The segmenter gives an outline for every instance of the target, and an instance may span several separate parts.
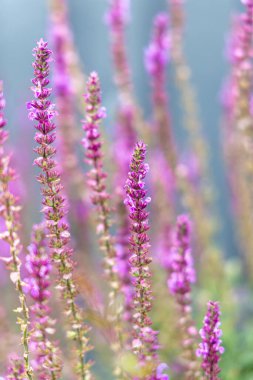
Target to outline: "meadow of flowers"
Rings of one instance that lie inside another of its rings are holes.
[[[241,256],[233,258],[222,251],[217,234],[220,227],[215,210],[215,187],[212,181],[208,147],[199,116],[198,103],[184,44],[186,16],[184,0],[167,0],[167,11],[158,13],[150,27],[150,44],[145,47],[143,61],[149,78],[152,117],[147,120],[136,96],[128,54],[126,32],[131,20],[131,2],[127,0],[110,0],[103,22],[107,25],[117,95],[115,115],[109,133],[105,127],[107,112],[103,104],[103,89],[97,72],[84,73],[75,44],[68,15],[68,3],[64,0],[51,0],[49,9],[50,21],[47,35],[39,40],[31,53],[33,76],[27,86],[31,89],[29,102],[25,105],[28,127],[34,130],[34,144],[14,147],[7,131],[9,127],[5,114],[5,78],[0,78],[0,218],[1,277],[0,330],[0,379],[20,380],[101,379],[136,380],[185,380],[202,379],[253,380],[253,309],[252,305],[253,257],[253,18],[253,0],[241,0],[242,9],[232,20],[230,34],[225,48],[229,69],[220,96],[222,113],[221,128],[223,151],[229,189],[229,197]],[[177,89],[182,122],[187,141],[186,153],[179,145],[175,135],[167,82],[169,67]],[[28,190],[34,180],[38,194],[33,197],[33,189]],[[35,169],[26,166],[31,156]]]

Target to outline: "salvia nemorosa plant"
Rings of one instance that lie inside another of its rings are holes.
[[[121,293],[119,285],[119,277],[116,262],[116,251],[114,241],[111,232],[111,207],[109,203],[110,197],[107,187],[106,182],[107,175],[103,167],[103,158],[101,134],[99,130],[100,123],[105,117],[105,110],[101,104],[101,95],[100,82],[97,73],[92,72],[89,77],[87,83],[87,93],[85,94],[86,116],[84,121],[83,128],[86,133],[86,137],[83,141],[84,148],[86,149],[85,157],[87,162],[91,168],[87,174],[88,180],[87,182],[91,191],[91,200],[96,209],[96,214],[97,220],[96,227],[96,231],[99,236],[99,245],[101,250],[104,254],[104,270],[109,286],[109,293],[107,319],[114,326],[113,331],[114,338],[111,346],[112,350],[118,354],[122,349],[122,325],[121,320],[122,308],[119,302]],[[115,373],[117,376],[122,375],[122,370],[117,362],[115,365]]]
[[[86,137],[83,141],[83,144],[86,150],[85,156],[88,163],[91,167],[91,169],[87,175],[88,177],[88,184],[90,187],[92,192],[91,197],[92,203],[97,207],[97,233],[101,236],[100,241],[100,248],[105,254],[104,262],[105,268],[105,272],[108,277],[113,297],[115,296],[115,288],[117,291],[118,285],[118,281],[115,269],[115,258],[116,254],[110,230],[110,217],[109,194],[107,190],[105,181],[107,176],[103,167],[101,134],[99,130],[99,124],[105,117],[105,110],[101,104],[101,92],[99,79],[97,73],[94,72],[90,74],[87,84],[87,92],[85,96],[86,110],[86,118],[84,122],[83,128],[86,133]]]
[[[169,58],[170,45],[169,28],[169,20],[167,14],[163,13],[157,15],[154,21],[154,29],[151,42],[145,53],[145,60],[146,68],[151,78],[153,107],[154,111],[154,131],[159,141],[159,144],[162,148],[163,152],[167,159],[170,167],[174,167],[176,164],[176,156],[174,140],[172,133],[170,116],[168,112],[168,96],[166,90],[166,71]]]
[[[67,215],[66,206],[66,200],[63,194],[63,188],[61,184],[61,179],[55,158],[56,149],[53,144],[56,136],[55,131],[56,127],[53,120],[56,114],[54,106],[50,100],[52,90],[48,87],[49,83],[49,65],[51,54],[46,42],[40,40],[34,50],[35,62],[33,63],[34,71],[34,76],[32,89],[35,99],[28,104],[29,114],[29,118],[36,121],[35,129],[37,130],[35,140],[38,145],[35,150],[38,156],[33,163],[42,171],[36,178],[41,185],[43,212],[46,222],[48,233],[49,247],[51,251],[52,259],[58,271],[58,283],[57,287],[61,290],[63,299],[65,300],[65,311],[69,324],[67,335],[76,345],[77,366],[76,367],[81,379],[88,379],[90,376],[90,370],[91,362],[85,360],[84,356],[90,350],[89,341],[87,335],[89,329],[84,323],[82,313],[75,301],[78,291],[77,287],[73,278],[73,250],[70,244],[70,235],[69,226],[66,220]]]
[[[202,358],[202,368],[204,372],[205,379],[212,380],[218,380],[220,371],[219,363],[221,356],[224,352],[221,339],[222,331],[220,328],[220,312],[219,303],[210,301],[208,304],[207,311],[203,324],[203,328],[200,330],[200,334],[202,341],[199,345],[199,347],[196,354]]]
[[[138,364],[141,370],[143,367],[143,374],[147,373],[145,378],[149,379],[155,376],[159,364],[158,349],[159,351],[158,335],[158,331],[153,330],[150,314],[152,303],[151,277],[150,264],[152,261],[149,250],[150,245],[149,243],[150,239],[147,233],[149,229],[147,206],[151,199],[146,196],[147,192],[144,181],[148,170],[148,165],[145,161],[146,151],[146,145],[142,142],[138,142],[135,147],[130,164],[130,169],[126,185],[126,191],[127,197],[125,202],[129,208],[129,216],[131,221],[130,234],[130,262],[132,282],[134,289],[132,308],[132,349],[138,358]]]
[[[185,378],[190,380],[199,377],[198,366],[196,362],[195,350],[197,330],[192,317],[192,285],[196,282],[196,277],[190,243],[191,239],[191,223],[187,215],[180,215],[177,220],[177,224],[172,234],[171,250],[168,253],[168,270],[169,272],[168,287],[176,302],[179,316],[178,322],[182,337],[182,353],[183,365],[185,368]]]
[[[20,326],[23,350],[23,362],[22,367],[29,380],[33,379],[33,372],[30,364],[29,343],[30,336],[29,331],[29,310],[27,304],[26,296],[24,290],[25,283],[22,281],[21,274],[21,264],[20,255],[22,248],[19,233],[20,235],[20,212],[21,208],[17,198],[11,190],[11,183],[15,180],[16,176],[15,170],[10,166],[10,155],[5,152],[4,144],[8,138],[8,133],[4,128],[6,124],[3,111],[5,104],[5,100],[3,94],[2,82],[0,82],[0,206],[0,215],[3,221],[4,227],[1,233],[1,239],[7,243],[9,247],[9,253],[8,257],[2,257],[7,266],[10,271],[10,278],[14,285],[18,293],[19,299],[19,305],[15,311],[18,315],[17,322]]]
[[[57,122],[60,136],[59,151],[62,170],[63,182],[68,198],[74,209],[72,213],[74,217],[75,230],[81,229],[77,235],[85,238],[82,244],[89,239],[85,235],[87,213],[86,196],[86,188],[83,179],[82,173],[76,153],[76,149],[79,142],[78,138],[79,130],[75,112],[76,106],[74,86],[72,73],[72,63],[74,59],[74,54],[72,50],[73,40],[67,16],[67,10],[65,1],[55,1],[56,4],[52,4],[53,10],[51,31],[52,43],[54,50],[54,64],[53,69],[54,86],[56,98],[56,106],[58,111]]]
[[[184,43],[188,7],[184,0],[168,0],[168,13],[159,11],[150,27],[151,40],[143,51],[145,60],[142,68],[148,75],[151,108],[146,114],[142,111],[135,87],[136,74],[132,69],[128,43],[133,37],[127,31],[135,17],[131,17],[131,6],[138,10],[139,3],[128,0],[108,0],[106,18],[113,69],[112,78],[116,86],[115,97],[105,89],[103,103],[107,104],[108,120],[102,102],[100,76],[94,71],[88,76],[83,71],[74,41],[71,25],[73,21],[67,0],[50,0],[49,44],[41,38],[34,50],[32,89],[33,100],[28,103],[29,117],[34,123],[36,147],[34,163],[42,199],[42,223],[34,220],[37,208],[34,190],[23,177],[23,161],[29,164],[31,148],[27,147],[24,157],[15,149],[10,155],[2,82],[0,81],[0,261],[0,336],[0,380],[94,380],[99,378],[125,380],[169,380],[190,380],[248,380],[252,378],[252,296],[247,277],[241,276],[244,267],[229,258],[223,259],[220,242],[216,238],[217,225],[214,209],[213,187],[209,172],[208,145],[203,133],[193,81]],[[252,168],[253,0],[242,0],[241,13],[235,15],[228,50],[230,71],[222,97],[224,111],[223,124],[224,136],[223,141],[236,228],[245,262],[245,269],[252,278],[253,216]],[[209,301],[202,329],[198,335],[204,307],[209,299],[218,299],[219,303]],[[184,131],[187,135],[183,145],[178,138],[181,117]],[[174,97],[168,90],[168,81],[175,82],[178,96]],[[174,114],[174,104],[180,100],[179,124]],[[85,159],[83,163],[80,142],[82,134]],[[222,308],[223,341],[220,324],[220,303]],[[13,308],[15,312],[15,322],[10,313]],[[85,116],[81,124],[79,113]]]
[[[59,350],[55,342],[51,342],[51,337],[55,330],[55,322],[50,315],[50,311],[49,300],[51,295],[50,290],[50,275],[52,271],[52,265],[51,258],[48,251],[46,241],[46,227],[44,223],[40,225],[34,225],[32,233],[31,243],[28,249],[29,252],[26,257],[26,268],[29,276],[26,280],[29,294],[34,301],[30,308],[32,330],[30,342],[30,347],[33,353],[34,359],[32,363],[34,370],[37,374],[39,380],[54,380],[61,377],[62,362]]]

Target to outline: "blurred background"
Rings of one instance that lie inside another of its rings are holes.
[[[220,91],[226,74],[227,66],[224,53],[226,37],[228,32],[232,14],[240,7],[240,0],[188,0],[186,4],[187,18],[187,26],[185,38],[185,46],[188,59],[192,69],[194,83],[197,91],[201,118],[204,129],[204,133],[209,143],[211,168],[216,187],[217,208],[220,220],[219,239],[227,255],[235,255],[238,250],[234,237],[232,221],[227,194],[228,190],[224,170],[220,130],[221,126]],[[31,58],[32,50],[36,42],[40,37],[47,38],[47,27],[49,22],[47,1],[37,0],[25,0],[21,2],[13,0],[0,0],[1,7],[0,20],[0,78],[4,79],[7,102],[6,112],[11,132],[11,138],[14,144],[22,141],[24,127],[29,136],[26,126],[26,103],[30,98],[30,80],[32,76]],[[70,19],[78,52],[84,69],[87,74],[94,69],[99,73],[102,84],[104,103],[112,114],[116,104],[116,93],[112,77],[112,66],[109,45],[109,37],[107,28],[104,22],[104,16],[108,5],[106,0],[69,0]],[[166,1],[162,0],[150,1],[147,5],[147,0],[136,0],[131,2],[131,22],[128,28],[128,48],[138,100],[148,118],[150,108],[149,87],[148,78],[144,67],[143,52],[149,42],[152,26],[152,19],[156,13],[166,8]],[[180,128],[180,110],[176,92],[169,77],[168,84],[173,120],[173,127],[180,143],[184,141],[184,134]],[[106,127],[110,128],[110,113]]]
[[[240,257],[240,251],[235,232],[236,228],[231,205],[230,191],[226,175],[222,144],[222,124],[221,89],[230,69],[225,56],[226,42],[233,14],[240,8],[240,0],[186,0],[186,14],[185,49],[188,61],[192,71],[192,79],[195,86],[203,131],[209,148],[210,169],[215,191],[215,204],[219,222],[217,237],[218,243],[227,257]],[[13,157],[18,171],[24,180],[29,193],[24,196],[28,210],[34,214],[34,218],[28,218],[24,222],[30,228],[34,220],[38,221],[39,187],[31,173],[34,158],[32,152],[34,130],[27,118],[26,103],[31,100],[31,79],[33,75],[32,60],[32,50],[39,38],[48,39],[49,21],[48,3],[44,0],[0,0],[1,9],[0,16],[0,79],[4,79],[4,86],[6,101],[6,116],[11,135],[10,144],[14,152]],[[100,76],[103,95],[103,103],[106,107],[108,116],[104,126],[111,134],[114,124],[116,108],[118,104],[117,93],[113,80],[113,68],[111,56],[109,32],[104,20],[108,5],[108,0],[68,0],[70,22],[78,54],[85,74],[95,70]],[[137,100],[143,110],[146,120],[151,118],[150,82],[144,64],[144,51],[150,41],[154,16],[167,8],[167,0],[131,0],[131,19],[127,29],[127,47],[131,65]],[[175,87],[172,69],[169,66],[167,86],[169,97],[174,131],[179,147],[186,148],[186,133],[182,126],[182,112],[178,92]],[[237,358],[240,343],[246,336],[250,341],[248,346],[253,347],[247,328],[238,339],[229,341],[235,326],[230,324],[231,310],[223,301],[224,321],[227,315],[230,319],[225,334],[227,352],[235,351],[234,356],[230,353],[224,367],[231,367],[238,365],[233,358]],[[253,311],[251,306],[251,292],[248,288],[244,299],[240,284],[233,293],[243,305],[242,312],[250,319]],[[245,349],[246,354],[241,360],[241,367],[245,367],[249,377],[240,377],[247,380],[253,380],[252,351]],[[38,197],[36,207],[29,210],[29,198]],[[196,299],[202,307],[204,297],[200,290]],[[210,277],[218,289],[220,285],[219,280],[213,281],[212,266]],[[230,301],[225,289],[223,297],[229,305]],[[241,330],[241,320],[235,318],[235,324]],[[222,271],[217,270],[217,278],[224,276]],[[233,380],[239,378],[235,370]],[[197,320],[202,319],[202,310]]]

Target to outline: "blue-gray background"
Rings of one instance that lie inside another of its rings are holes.
[[[187,26],[185,43],[187,54],[193,73],[193,77],[198,94],[199,103],[204,130],[210,147],[212,173],[217,190],[217,206],[222,224],[219,236],[227,254],[231,255],[237,251],[233,231],[228,199],[229,195],[224,172],[220,135],[220,114],[219,95],[222,83],[228,69],[224,56],[225,37],[228,33],[231,15],[240,5],[238,0],[188,0],[186,5],[187,15]],[[21,144],[23,126],[26,122],[26,112],[25,105],[31,96],[29,88],[32,74],[31,59],[31,52],[37,40],[41,37],[47,38],[48,13],[46,0],[0,0],[0,77],[5,83],[5,92],[7,100],[7,115],[11,132],[12,143]],[[70,17],[75,39],[80,56],[86,71],[97,70],[102,80],[104,102],[108,106],[115,105],[115,89],[113,85],[108,33],[103,21],[104,14],[107,6],[107,0],[69,0]],[[148,117],[150,101],[148,91],[148,80],[143,63],[143,51],[149,40],[151,31],[153,17],[157,12],[166,9],[166,0],[132,0],[132,17],[128,33],[128,46],[134,77],[138,99]],[[173,85],[168,85],[175,122],[179,122],[177,101]],[[19,157],[20,160],[25,159],[25,155]]]

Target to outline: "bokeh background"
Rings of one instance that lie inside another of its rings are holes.
[[[228,197],[228,190],[225,173],[221,142],[221,118],[220,93],[223,81],[226,75],[227,65],[224,52],[226,38],[229,28],[231,16],[240,5],[240,0],[188,0],[186,4],[187,16],[187,26],[185,38],[185,44],[187,56],[192,69],[194,82],[198,95],[200,114],[205,134],[210,150],[211,173],[216,186],[216,203],[218,215],[220,220],[219,238],[226,255],[238,255],[238,249],[234,236],[234,230]],[[13,146],[22,144],[24,137],[24,130],[32,142],[32,132],[27,131],[27,121],[26,103],[30,97],[30,80],[32,76],[31,53],[36,42],[40,37],[47,38],[47,27],[49,22],[47,1],[43,0],[0,0],[0,78],[4,79],[7,102],[6,114],[8,118]],[[106,0],[69,0],[70,19],[75,40],[82,64],[88,74],[92,69],[98,71],[102,83],[104,103],[110,111],[105,127],[110,128],[110,117],[116,105],[116,93],[113,83],[108,31],[104,22],[104,15],[108,5]],[[138,100],[142,106],[147,117],[149,116],[150,103],[148,78],[144,67],[143,56],[144,49],[148,44],[150,38],[153,18],[156,13],[166,8],[166,0],[132,0],[131,21],[128,30],[128,48]],[[168,84],[174,127],[179,143],[184,141],[184,134],[180,128],[180,110],[176,92],[173,86],[173,82],[169,75]],[[26,160],[25,154],[17,159]],[[31,162],[27,162],[27,169],[31,166]]]
[[[217,237],[226,256],[238,257],[240,253],[235,232],[234,220],[230,204],[230,197],[223,158],[221,125],[222,113],[220,96],[223,83],[229,70],[225,55],[226,40],[229,30],[232,16],[240,6],[240,0],[186,0],[186,21],[185,44],[187,58],[192,70],[193,80],[196,89],[203,131],[209,147],[210,168],[215,190],[217,214],[220,222]],[[29,196],[39,196],[39,187],[31,174],[33,157],[31,153],[34,131],[31,123],[27,119],[26,103],[31,99],[30,82],[33,75],[32,63],[32,49],[41,37],[47,40],[49,23],[48,2],[44,0],[0,0],[0,79],[4,79],[5,95],[7,101],[6,114],[11,135],[11,144],[14,148],[14,158],[17,167],[22,167],[28,193],[26,197],[29,204]],[[96,70],[100,75],[103,93],[103,102],[107,109],[108,117],[104,125],[110,132],[113,127],[113,117],[117,103],[117,96],[114,84],[109,41],[109,33],[104,21],[104,16],[108,7],[108,0],[68,0],[70,21],[78,53],[85,73]],[[149,44],[154,16],[160,11],[166,10],[167,0],[131,0],[131,18],[127,33],[127,44],[137,98],[144,111],[146,119],[151,117],[151,103],[148,77],[144,65],[144,49]],[[186,142],[185,132],[181,125],[182,113],[177,92],[174,86],[172,71],[168,69],[168,89],[174,130],[179,146],[185,147]],[[34,220],[38,221],[38,210],[30,210],[36,213]],[[104,369],[100,368],[101,373],[104,377]],[[25,222],[31,224],[33,220]]]

